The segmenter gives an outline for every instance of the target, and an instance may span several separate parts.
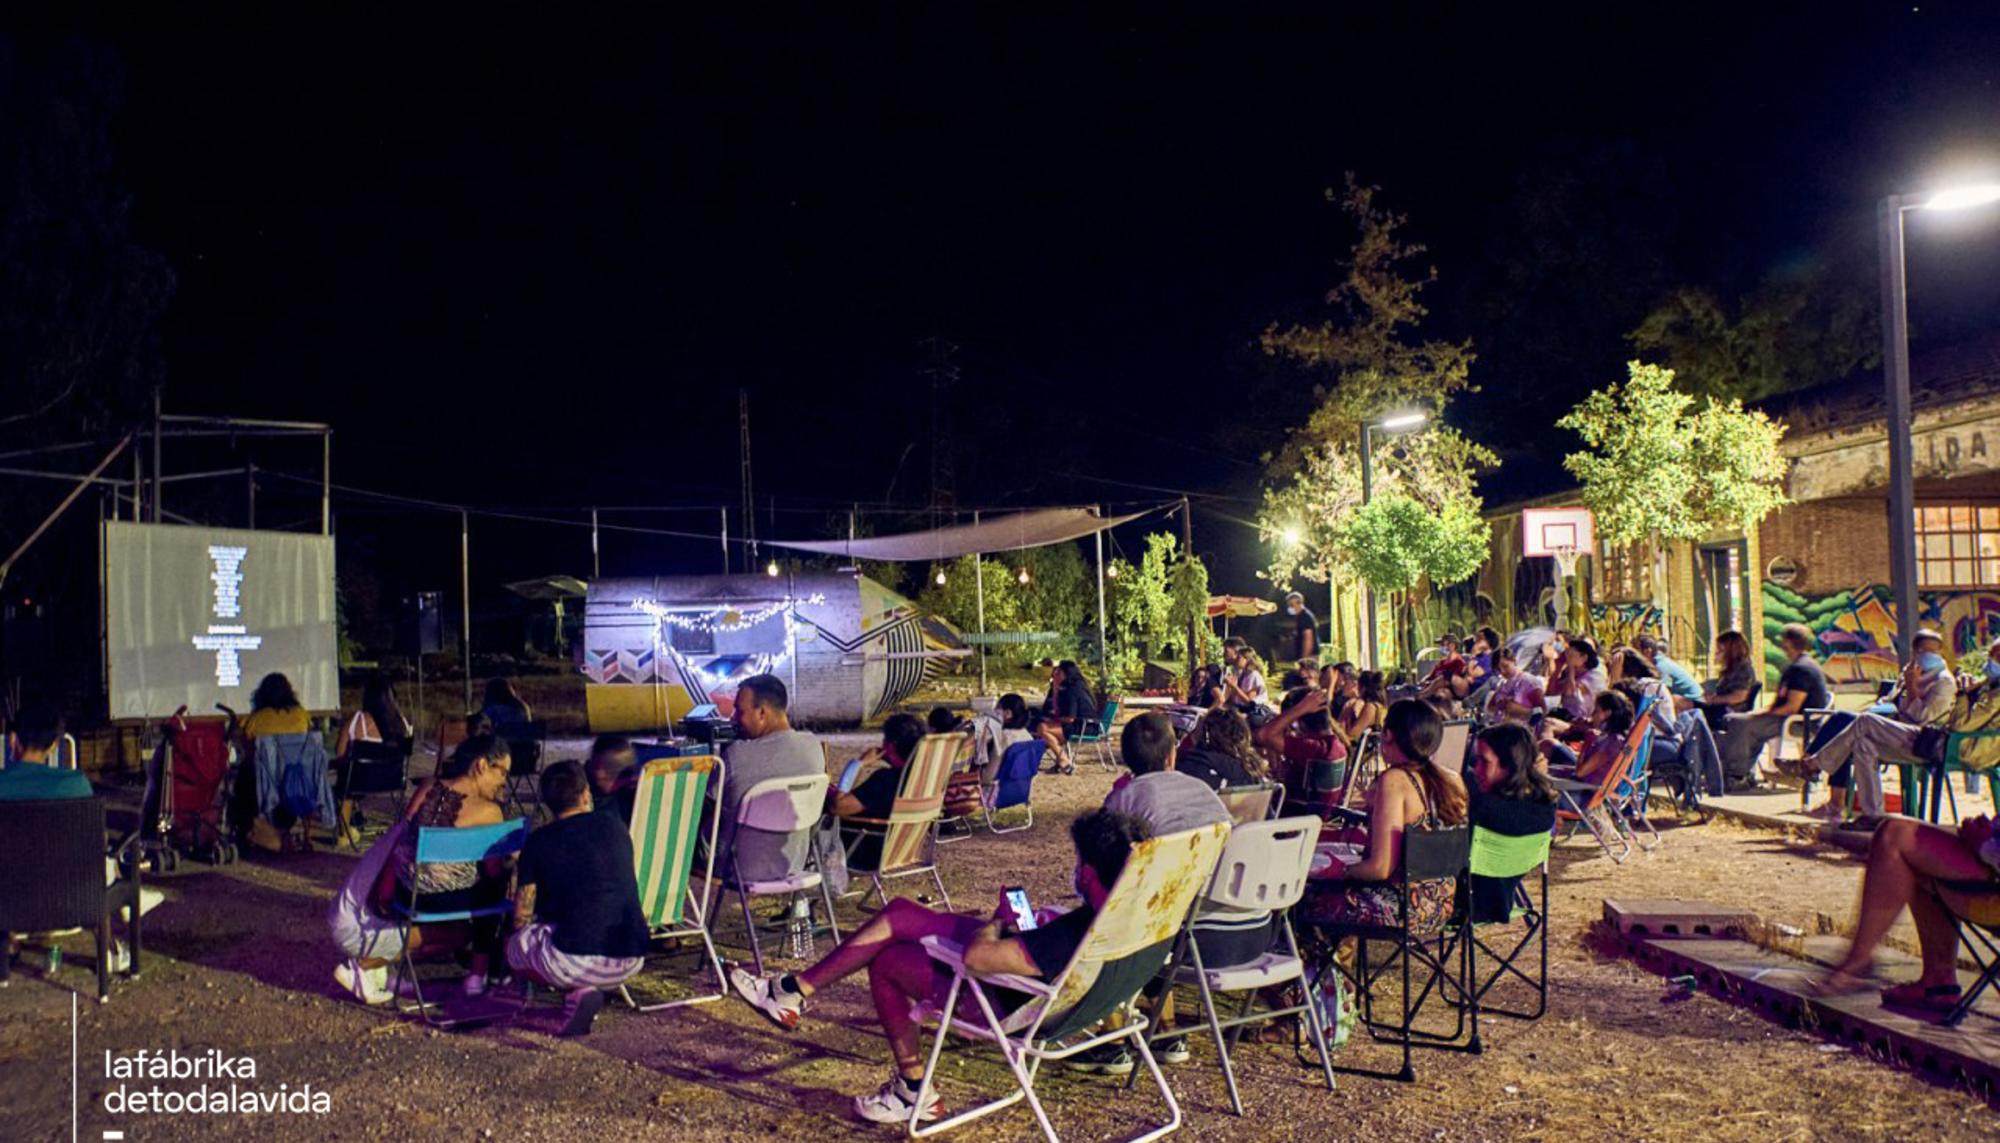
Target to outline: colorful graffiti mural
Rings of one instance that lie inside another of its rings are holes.
[[[1786,662],[1777,637],[1785,623],[1801,622],[1813,630],[1819,642],[1818,657],[1834,682],[1859,682],[1895,678],[1898,666],[1894,645],[1896,622],[1891,588],[1881,584],[1868,584],[1849,590],[1813,597],[1768,581],[1762,584],[1765,658],[1772,674]],[[2000,635],[2000,592],[1975,590],[1920,593],[1919,622],[1943,634],[1950,658],[1983,648]]]
[[[1650,603],[1631,603],[1615,604],[1591,603],[1589,610],[1592,635],[1601,646],[1610,647],[1629,642],[1642,633],[1664,635],[1665,613],[1663,609]]]

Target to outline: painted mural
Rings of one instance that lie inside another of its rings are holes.
[[[1630,642],[1640,634],[1647,633],[1658,636],[1664,634],[1665,613],[1663,609],[1650,603],[1630,603],[1614,604],[1592,603],[1590,607],[1591,632],[1601,647],[1610,647]]]
[[[1777,639],[1784,624],[1799,621],[1813,630],[1819,642],[1817,655],[1833,682],[1859,682],[1894,678],[1898,668],[1893,639],[1896,627],[1892,590],[1886,585],[1871,584],[1819,596],[1806,595],[1767,580],[1762,586],[1765,660],[1773,675],[1786,661]],[[1919,623],[1939,631],[1945,638],[1950,659],[1983,648],[2000,635],[2000,592],[1981,590],[1920,593]]]

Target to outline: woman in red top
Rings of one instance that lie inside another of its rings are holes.
[[[1327,712],[1328,696],[1318,689],[1298,688],[1286,694],[1280,714],[1257,730],[1255,737],[1258,746],[1277,761],[1274,772],[1286,786],[1288,800],[1307,799],[1307,804],[1327,802],[1334,798],[1344,775],[1344,765],[1327,772],[1326,763],[1345,763],[1348,750]],[[1321,768],[1315,780],[1315,767]]]

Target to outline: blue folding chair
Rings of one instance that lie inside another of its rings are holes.
[[[530,825],[524,817],[486,826],[458,828],[418,828],[414,863],[418,871],[428,865],[476,863],[512,857],[524,847]],[[436,1004],[425,999],[409,936],[415,926],[468,922],[487,918],[502,919],[512,914],[512,899],[504,897],[492,903],[459,910],[431,910],[397,901],[390,905],[398,920],[403,949],[398,969],[398,979],[409,981],[417,1004],[401,1008],[402,1012],[418,1011],[431,1026],[446,1027],[492,1020],[498,1016],[518,1014],[526,1000],[509,1012],[486,1012],[446,1019],[433,1012]]]
[[[984,802],[984,816],[987,827],[992,833],[999,834],[1023,831],[1031,828],[1034,820],[1031,799],[1032,784],[1041,764],[1047,743],[1037,738],[1010,745],[1004,752],[993,785]],[[1016,826],[1000,827],[995,824],[995,818],[999,811],[1021,805],[1026,811],[1026,819]]]

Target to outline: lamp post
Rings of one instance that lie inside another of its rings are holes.
[[[1373,437],[1375,433],[1396,434],[1412,431],[1428,423],[1428,414],[1420,409],[1389,415],[1374,423],[1363,422],[1360,436],[1360,455],[1362,488],[1361,505],[1365,507],[1372,497],[1372,459]],[[1379,670],[1377,607],[1373,588],[1364,583],[1364,624],[1367,669]]]
[[[1944,211],[1964,209],[2000,202],[2000,183],[1952,188],[1930,194],[1890,195],[1881,200],[1878,211],[1883,313],[1882,326],[1887,415],[1886,422],[1890,470],[1888,508],[1891,545],[1891,576],[1895,594],[1898,650],[1909,654],[1918,623],[1916,536],[1915,532],[1912,421],[1907,334],[1907,307],[1903,215],[1911,210]]]

